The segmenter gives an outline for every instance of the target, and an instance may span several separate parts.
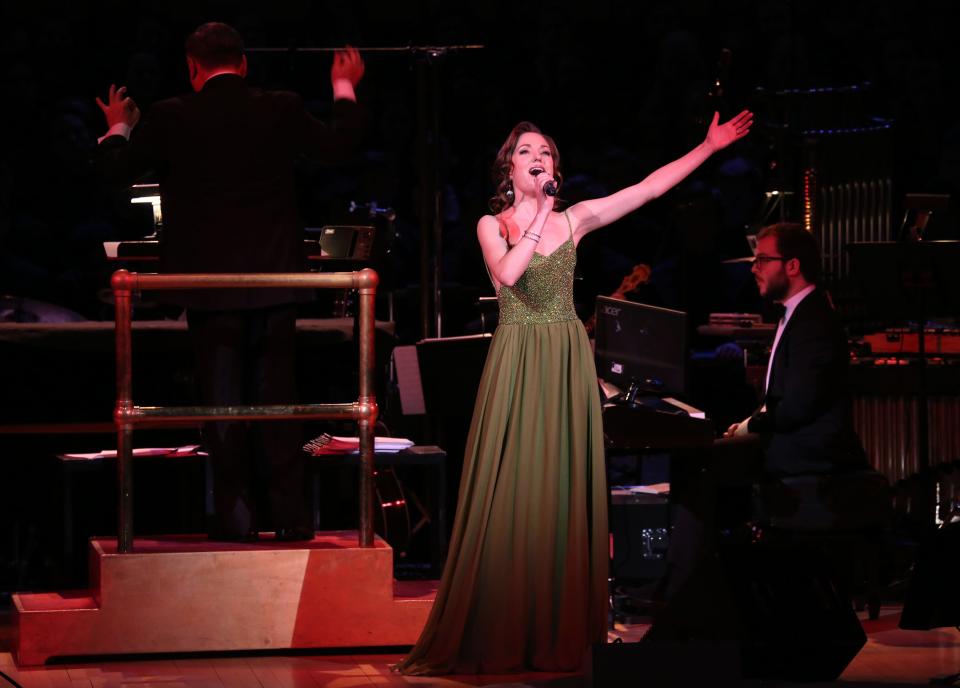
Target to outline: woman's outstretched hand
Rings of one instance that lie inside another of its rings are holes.
[[[726,122],[719,125],[719,113],[715,112],[707,133],[705,141],[714,151],[719,151],[747,135],[753,122],[753,113],[745,110]]]

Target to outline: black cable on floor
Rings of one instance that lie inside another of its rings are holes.
[[[16,681],[11,677],[4,672],[0,670],[0,678],[2,678],[12,686],[16,688],[23,688],[23,686]]]

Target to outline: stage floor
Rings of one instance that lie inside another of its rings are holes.
[[[41,667],[17,669],[10,652],[12,645],[12,614],[3,613],[0,617],[0,670],[25,688],[119,688],[123,686],[175,688],[346,688],[370,686],[497,686],[551,688],[579,688],[587,686],[584,677],[578,674],[530,674],[497,676],[404,677],[392,673],[389,668],[402,654],[294,653],[274,654],[240,653],[197,656],[120,658],[110,661],[81,661]],[[764,688],[792,685],[802,686],[928,686],[931,678],[960,672],[960,630],[949,628],[926,631],[905,631],[898,629],[899,606],[883,607],[881,617],[876,621],[863,620],[869,642],[848,667],[839,681],[832,684],[794,684],[764,682]],[[637,640],[645,632],[646,626],[634,625],[617,630],[625,641]],[[644,686],[641,666],[634,680],[626,679],[623,684]],[[745,686],[760,686],[759,682],[744,682]],[[0,687],[7,683],[0,676]]]

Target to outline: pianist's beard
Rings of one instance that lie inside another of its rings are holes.
[[[777,273],[765,276],[765,287],[762,291],[761,296],[770,301],[778,303],[782,303],[786,297],[789,290],[789,282],[785,271],[781,268]]]

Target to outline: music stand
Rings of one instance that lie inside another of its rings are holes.
[[[321,227],[305,227],[305,232],[309,238],[306,242],[309,246],[310,253],[322,258],[358,261],[368,261],[371,257],[374,241],[374,226],[333,225],[326,225]]]
[[[422,388],[425,416],[433,443],[443,447],[449,457],[457,457],[448,466],[449,495],[455,498],[460,478],[461,463],[478,390],[492,336],[488,334],[467,336],[423,339],[416,344],[417,356]],[[454,501],[447,504],[451,514],[457,506]]]
[[[416,344],[425,411],[429,417],[440,418],[460,417],[469,420],[472,414],[478,387],[492,336],[487,334],[469,336],[425,339]]]
[[[929,445],[927,358],[925,339],[925,326],[927,318],[934,316],[957,318],[960,314],[960,241],[912,241],[908,242],[854,242],[847,245],[851,274],[860,284],[863,304],[870,319],[906,324],[914,320],[918,339],[918,467],[921,475],[928,473],[930,468]],[[924,500],[932,499],[932,485],[924,490]],[[930,514],[929,503],[920,504],[920,513]]]
[[[375,230],[373,226],[342,225],[326,225],[319,227],[305,227],[304,231],[308,238],[304,240],[307,260],[310,264],[311,270],[319,272],[344,272],[356,270],[369,262],[374,244]],[[350,309],[350,289],[337,289],[328,294],[332,301],[332,317],[347,317]]]
[[[898,239],[903,240],[928,240],[945,238],[950,235],[947,227],[949,216],[951,198],[949,194],[925,194],[907,193],[904,199],[904,212]]]
[[[847,245],[850,258],[851,274],[860,285],[864,305],[870,318],[904,323],[915,320],[922,324],[929,316],[960,317],[960,241],[917,241],[913,242],[853,242]]]

